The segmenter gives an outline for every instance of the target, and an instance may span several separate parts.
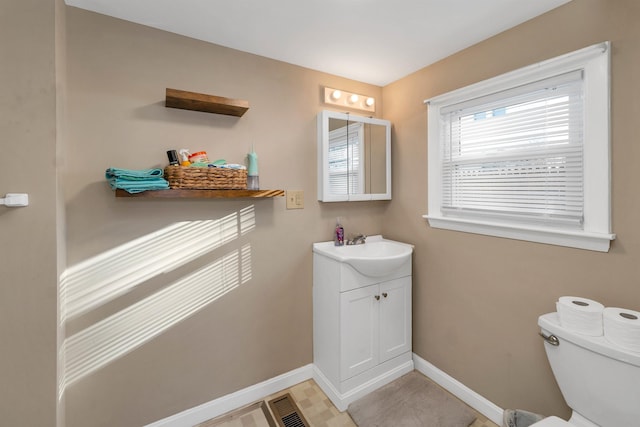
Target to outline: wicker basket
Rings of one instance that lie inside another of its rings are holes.
[[[164,171],[164,177],[169,183],[171,189],[247,189],[247,171],[243,169],[233,169],[213,167],[208,167],[204,168],[196,167],[167,166]]]

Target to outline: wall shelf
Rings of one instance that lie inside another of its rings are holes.
[[[166,88],[166,99],[165,106],[169,108],[174,108],[235,116],[240,117],[249,109],[249,105],[248,101],[228,98],[168,88]]]
[[[115,197],[133,198],[199,198],[203,199],[214,198],[265,198],[284,197],[285,190],[208,190],[186,189],[151,190],[132,194],[120,189],[116,189],[115,193]]]

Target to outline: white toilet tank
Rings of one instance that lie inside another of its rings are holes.
[[[538,323],[544,336],[556,336],[559,345],[555,346],[545,341],[545,349],[554,375],[568,406],[576,413],[588,420],[601,427],[625,427],[640,426],[640,354],[621,349],[610,343],[603,336],[592,337],[570,331],[560,326],[557,313],[549,313],[539,317]]]

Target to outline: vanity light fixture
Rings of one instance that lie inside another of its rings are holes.
[[[331,105],[343,107],[347,107],[353,109],[357,109],[369,112],[375,112],[375,98],[364,95],[349,92],[327,87],[324,87],[324,102]]]

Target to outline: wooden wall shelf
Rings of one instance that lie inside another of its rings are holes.
[[[284,190],[207,190],[185,189],[153,190],[132,194],[120,189],[116,189],[115,193],[115,197],[135,198],[202,198],[206,199],[211,198],[267,198],[282,197],[286,194]]]
[[[249,101],[233,99],[198,93],[166,88],[166,99],[165,106],[171,108],[183,109],[197,111],[241,117],[249,108]]]

